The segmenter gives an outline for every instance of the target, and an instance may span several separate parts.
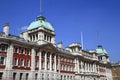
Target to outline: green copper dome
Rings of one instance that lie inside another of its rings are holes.
[[[38,16],[35,21],[31,23],[27,29],[28,30],[35,29],[33,28],[43,27],[50,30],[54,31],[54,29],[50,23],[46,21],[45,17],[43,16]]]
[[[96,50],[96,53],[101,54],[107,54],[107,51],[100,45],[99,44]]]

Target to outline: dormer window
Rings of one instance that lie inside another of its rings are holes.
[[[51,38],[52,38],[50,35],[50,41],[51,43]]]
[[[47,38],[45,34],[44,36],[44,40],[48,39]]]
[[[36,38],[38,41],[38,34],[36,34]]]
[[[35,35],[33,35],[33,42],[35,39]]]
[[[32,41],[32,36],[30,36],[30,40]]]

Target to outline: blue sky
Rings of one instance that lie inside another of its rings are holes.
[[[108,51],[110,58],[111,62],[120,60],[120,36],[120,0],[43,0],[42,3],[42,8],[43,16],[45,16],[46,17],[48,22],[50,22],[53,26],[55,30],[56,36],[56,42],[62,41],[64,47],[73,42],[80,42],[80,35],[81,31],[83,33],[84,43],[84,49],[94,49],[97,47],[98,43],[102,45]],[[4,23],[9,22],[10,24],[10,33],[13,34],[17,35],[33,21],[34,21],[37,16],[40,15],[40,1],[38,0],[0,0],[0,30],[1,32],[4,24]],[[99,34],[99,41],[98,38],[98,32]]]

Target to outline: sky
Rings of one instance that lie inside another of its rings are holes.
[[[96,49],[97,47],[97,45],[102,45],[107,51],[109,55],[111,62],[115,62],[120,61],[120,14],[120,0],[42,0],[42,15],[46,17],[46,20],[52,24],[54,29],[55,29],[56,39],[56,43],[60,42],[61,40],[63,43],[63,47],[65,47],[73,42],[80,42],[81,44],[81,31],[83,35],[83,45],[85,50],[92,49]],[[40,15],[40,0],[0,0],[0,31],[4,30],[3,29],[3,26],[7,21],[10,25],[10,34],[18,35],[28,27],[30,23],[34,21],[36,17]]]

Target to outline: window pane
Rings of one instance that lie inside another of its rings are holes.
[[[0,57],[0,65],[4,65],[4,57]]]

